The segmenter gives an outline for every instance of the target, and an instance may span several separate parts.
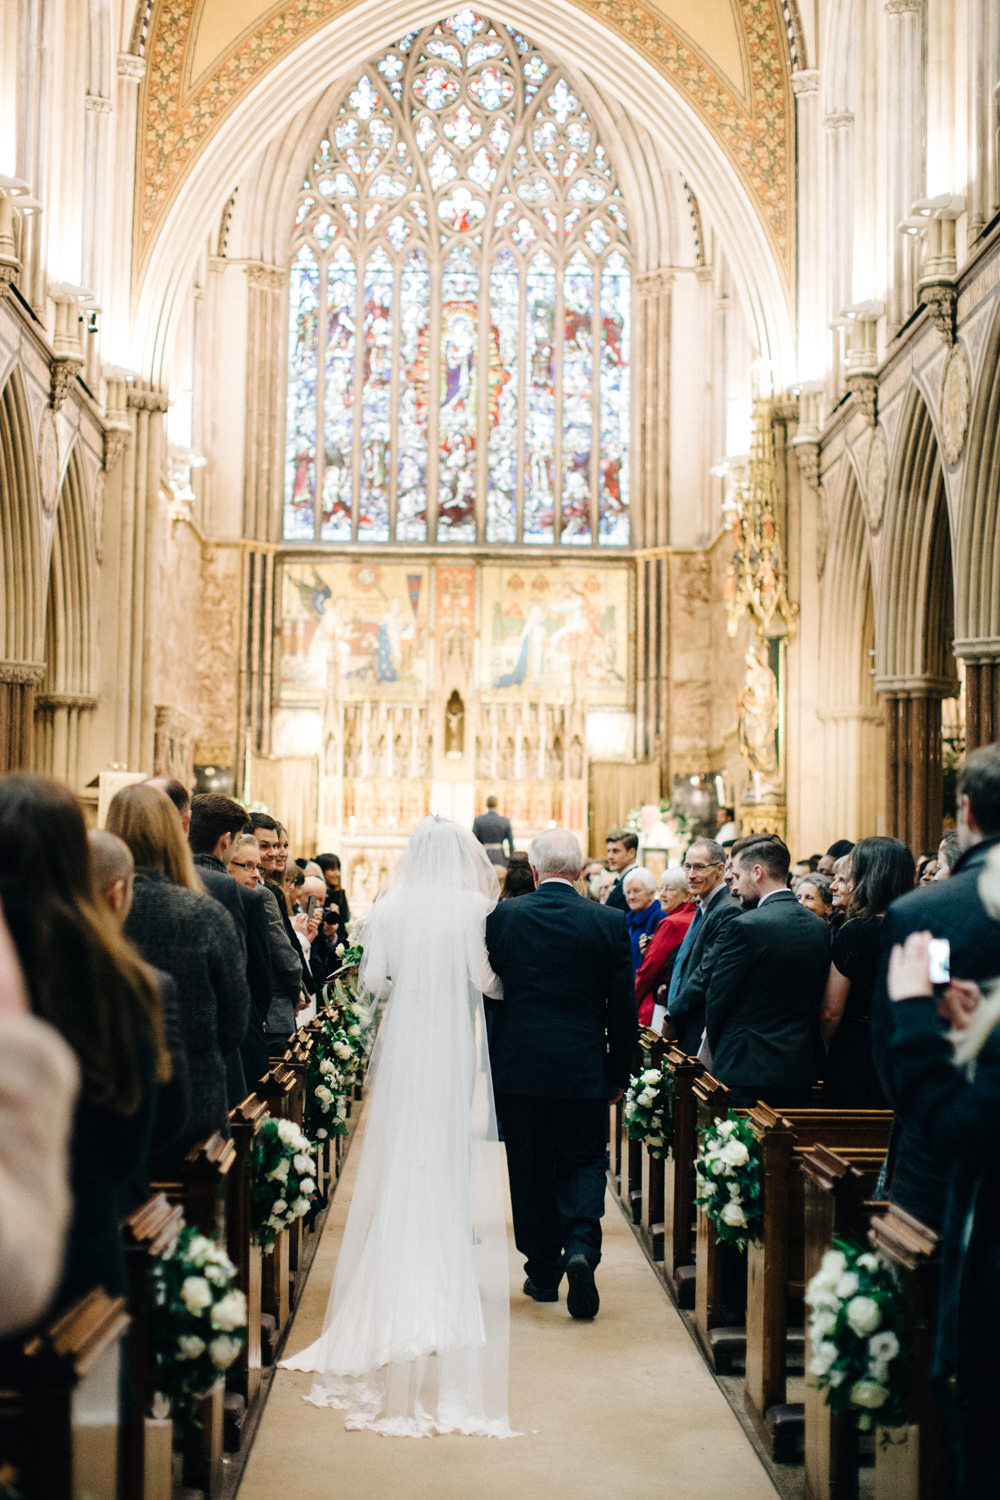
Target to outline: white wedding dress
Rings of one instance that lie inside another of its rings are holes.
[[[359,1168],[322,1333],[312,1346],[283,1362],[285,1368],[316,1372],[309,1401],[345,1409],[347,1428],[369,1428],[387,1435],[425,1436],[437,1433],[511,1437],[507,1411],[509,1280],[502,1175],[482,995],[500,996],[500,985],[487,960],[484,933],[486,917],[498,898],[497,878],[481,845],[459,824],[428,817],[415,830],[388,891],[377,902],[358,936],[364,948],[360,977],[361,990],[389,1001],[368,1072],[368,1114]]]

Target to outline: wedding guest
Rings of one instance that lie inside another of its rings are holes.
[[[934,878],[939,881],[949,877],[961,856],[962,850],[957,830],[949,830],[944,835],[940,843],[937,853],[937,868]]]
[[[927,952],[931,932],[917,931],[892,948],[887,979],[893,1022],[892,1057],[899,1104],[921,1128],[930,1151],[947,1184],[942,1230],[938,1314],[932,1374],[938,1399],[947,1413],[955,1467],[955,1493],[959,1500],[977,1500],[996,1491],[995,1415],[1000,1403],[1000,1376],[991,1339],[983,1333],[1000,1325],[1000,1131],[1000,987],[994,982],[983,999],[975,983],[952,982],[935,1008]],[[993,849],[979,878],[979,893],[987,914],[1000,919],[1000,855]],[[938,1009],[953,1028],[950,1036],[943,1031]]]
[[[811,911],[829,921],[833,910],[833,892],[831,878],[817,873],[811,873],[800,881],[795,891],[798,902]]]
[[[639,1007],[638,1017],[640,1026],[650,1026],[652,1019],[656,994],[659,987],[668,983],[675,958],[691,924],[696,908],[683,867],[677,866],[665,871],[659,882],[659,897],[663,918],[647,944],[636,978],[636,996]]]
[[[669,983],[667,1006],[670,1025],[682,1050],[693,1056],[700,1049],[705,1029],[706,998],[719,944],[726,926],[741,910],[740,902],[733,896],[725,879],[726,853],[716,841],[702,839],[689,846],[683,866],[693,898],[698,902],[695,915],[674,960]]]
[[[216,1131],[228,1131],[228,1110],[246,1094],[239,1053],[249,1025],[251,1002],[245,975],[245,958],[231,917],[201,886],[176,808],[162,792],[139,783],[119,790],[108,809],[107,828],[126,842],[135,860],[134,898],[124,931],[148,962],[172,975],[177,985],[183,1034],[192,1088],[192,1107],[186,1127],[173,1152],[178,1165],[191,1144]]]
[[[78,803],[68,788],[26,772],[0,779],[0,889],[5,914],[35,1014],[50,1023],[74,1051],[81,1075],[81,1090],[74,1117],[70,1176],[73,1207],[62,1279],[55,1300],[57,1306],[100,1285],[114,1296],[126,1292],[124,1253],[119,1229],[122,1191],[146,1161],[155,1108],[155,1085],[170,1078],[159,1000],[151,976],[97,895],[86,829]],[[180,827],[178,815],[162,793],[148,789],[144,794],[163,801]]]
[[[818,861],[817,872],[832,875],[837,861],[850,854],[853,847],[853,842],[846,839],[839,839],[829,846],[826,852]]]
[[[610,870],[604,870],[600,878],[598,890],[598,899],[600,904],[607,904],[609,896],[617,881],[617,876],[615,872]]]
[[[902,841],[881,837],[860,839],[848,857],[851,861],[850,894],[846,920],[833,935],[832,959],[820,1016],[820,1032],[826,1051],[823,1079],[823,1103],[826,1108],[885,1109],[887,1105],[873,1058],[871,1039],[871,1014],[873,994],[878,975],[882,925],[891,902],[913,889],[915,869],[912,854]]]
[[[40,1318],[51,1303],[61,1271],[72,1202],[69,1183],[70,1129],[79,1088],[79,1069],[72,1051],[53,1026],[31,1015],[26,987],[7,926],[0,910],[0,1287],[0,1338],[18,1333]]]
[[[831,926],[835,930],[846,920],[851,894],[851,856],[849,852],[838,857],[834,864],[831,880]]]
[[[929,865],[937,863],[937,850],[932,851],[925,851],[920,854],[916,860],[915,872],[916,874],[916,884],[923,884],[925,871]]]
[[[618,909],[625,911],[627,907],[623,885],[624,876],[637,865],[638,837],[636,833],[628,829],[617,827],[610,830],[606,836],[607,867],[614,873],[615,877],[604,903]]]
[[[936,854],[932,854],[923,866],[917,880],[917,885],[921,887],[930,885],[939,879],[939,862]]]
[[[295,1014],[305,1003],[302,988],[303,957],[290,918],[284,913],[288,923],[287,930],[279,903],[272,890],[261,879],[261,848],[255,835],[240,835],[228,867],[230,875],[247,889],[258,892],[264,908],[271,977],[271,992],[265,1018],[265,1039],[269,1056],[281,1056],[295,1025]]]
[[[507,900],[530,893],[535,887],[527,851],[515,851],[509,858],[506,875],[500,900]]]
[[[629,934],[632,955],[633,975],[637,973],[642,961],[645,944],[656,930],[663,918],[663,910],[656,898],[656,880],[646,867],[637,866],[626,875],[623,885],[627,906],[626,921]]]
[[[155,777],[149,779],[145,784],[164,792],[177,809],[180,816],[183,830],[186,836],[189,830],[191,818],[191,799],[188,789],[181,782],[174,778],[162,777]]]

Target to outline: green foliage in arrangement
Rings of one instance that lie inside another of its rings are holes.
[[[905,1422],[908,1361],[904,1344],[904,1314],[896,1275],[889,1263],[869,1248],[855,1242],[835,1240],[807,1288],[806,1299],[809,1309],[809,1371],[819,1388],[825,1390],[827,1403],[836,1412],[854,1412],[862,1429],[869,1430],[876,1421],[890,1427]]]
[[[316,1189],[315,1151],[303,1131],[292,1121],[266,1117],[255,1139],[253,1163],[253,1228],[255,1237],[265,1251],[272,1249],[279,1234],[308,1212]]]
[[[673,1142],[673,1077],[668,1071],[649,1067],[631,1077],[624,1104],[624,1114],[630,1140],[641,1141],[654,1159],[665,1159],[669,1156]]]
[[[222,1246],[190,1227],[184,1227],[169,1250],[155,1262],[152,1273],[154,1300],[153,1333],[156,1390],[177,1410],[207,1394],[238,1356],[247,1334],[247,1308],[244,1293],[235,1286],[235,1268]]]
[[[718,1240],[744,1253],[749,1243],[759,1243],[762,1225],[761,1180],[759,1149],[749,1123],[731,1109],[725,1119],[716,1121],[698,1131],[698,1148],[696,1160],[696,1202],[706,1213],[713,1225]]]

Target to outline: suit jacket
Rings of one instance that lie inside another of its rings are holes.
[[[893,1042],[900,1012],[887,997],[886,978],[891,948],[915,931],[927,930],[950,941],[952,976],[979,981],[1000,974],[1000,923],[988,915],[978,895],[978,879],[990,849],[1000,842],[996,837],[977,844],[961,856],[948,879],[911,891],[893,903],[883,923],[879,976],[874,993],[871,1024],[873,1054],[884,1089],[896,1112],[891,1153],[891,1200],[935,1229],[942,1223],[948,1179],[946,1170],[934,1157],[926,1131],[919,1118],[899,1103],[900,1081]],[[921,1002],[943,1032],[933,999]]]
[[[247,933],[245,915],[239,892],[241,888],[225,869],[223,864],[210,855],[195,853],[192,858],[207,894],[224,906],[231,916],[241,942],[245,948]]]
[[[706,999],[717,945],[728,924],[744,912],[741,903],[727,889],[713,897],[693,937],[692,945],[685,957],[683,978],[669,1015],[677,1031],[677,1045],[689,1056],[697,1054],[705,1027]]]
[[[638,867],[634,860],[633,863],[618,875],[603,905],[624,911],[629,910],[623,889],[623,880],[634,869]]]
[[[627,1086],[638,1035],[630,948],[624,916],[583,898],[568,884],[550,880],[528,895],[498,904],[486,921],[486,944],[491,965],[503,982],[504,995],[493,1011],[492,1062],[495,1089],[510,1093],[561,1098],[606,1098],[612,1089]]]
[[[827,922],[800,906],[790,889],[775,893],[757,908],[743,912],[728,923],[716,949],[707,996],[706,1019],[713,1074],[729,1087],[743,1091],[760,1090],[764,1097],[768,1086],[785,1089],[808,1088],[817,1078],[817,1020],[830,965],[830,940]]]
[[[512,826],[509,819],[498,813],[491,811],[474,817],[472,832],[483,845],[498,846],[487,850],[492,863],[506,866],[509,857],[514,851]]]

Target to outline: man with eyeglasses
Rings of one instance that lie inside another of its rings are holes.
[[[684,863],[689,889],[699,905],[675,960],[668,992],[667,1019],[675,1034],[678,1046],[689,1055],[696,1055],[701,1045],[705,1024],[705,1005],[714,956],[720,936],[728,925],[741,911],[740,903],[728,890],[724,880],[726,857],[721,844],[705,838],[690,846]]]
[[[279,1057],[285,1050],[289,1037],[295,1028],[295,1015],[304,1000],[302,991],[303,969],[301,953],[297,940],[288,938],[279,901],[263,879],[263,849],[253,834],[239,837],[229,861],[229,872],[240,885],[255,892],[265,911],[271,972],[271,981],[264,1025],[268,1054]],[[268,830],[274,833],[272,848],[277,844],[276,830]]]

